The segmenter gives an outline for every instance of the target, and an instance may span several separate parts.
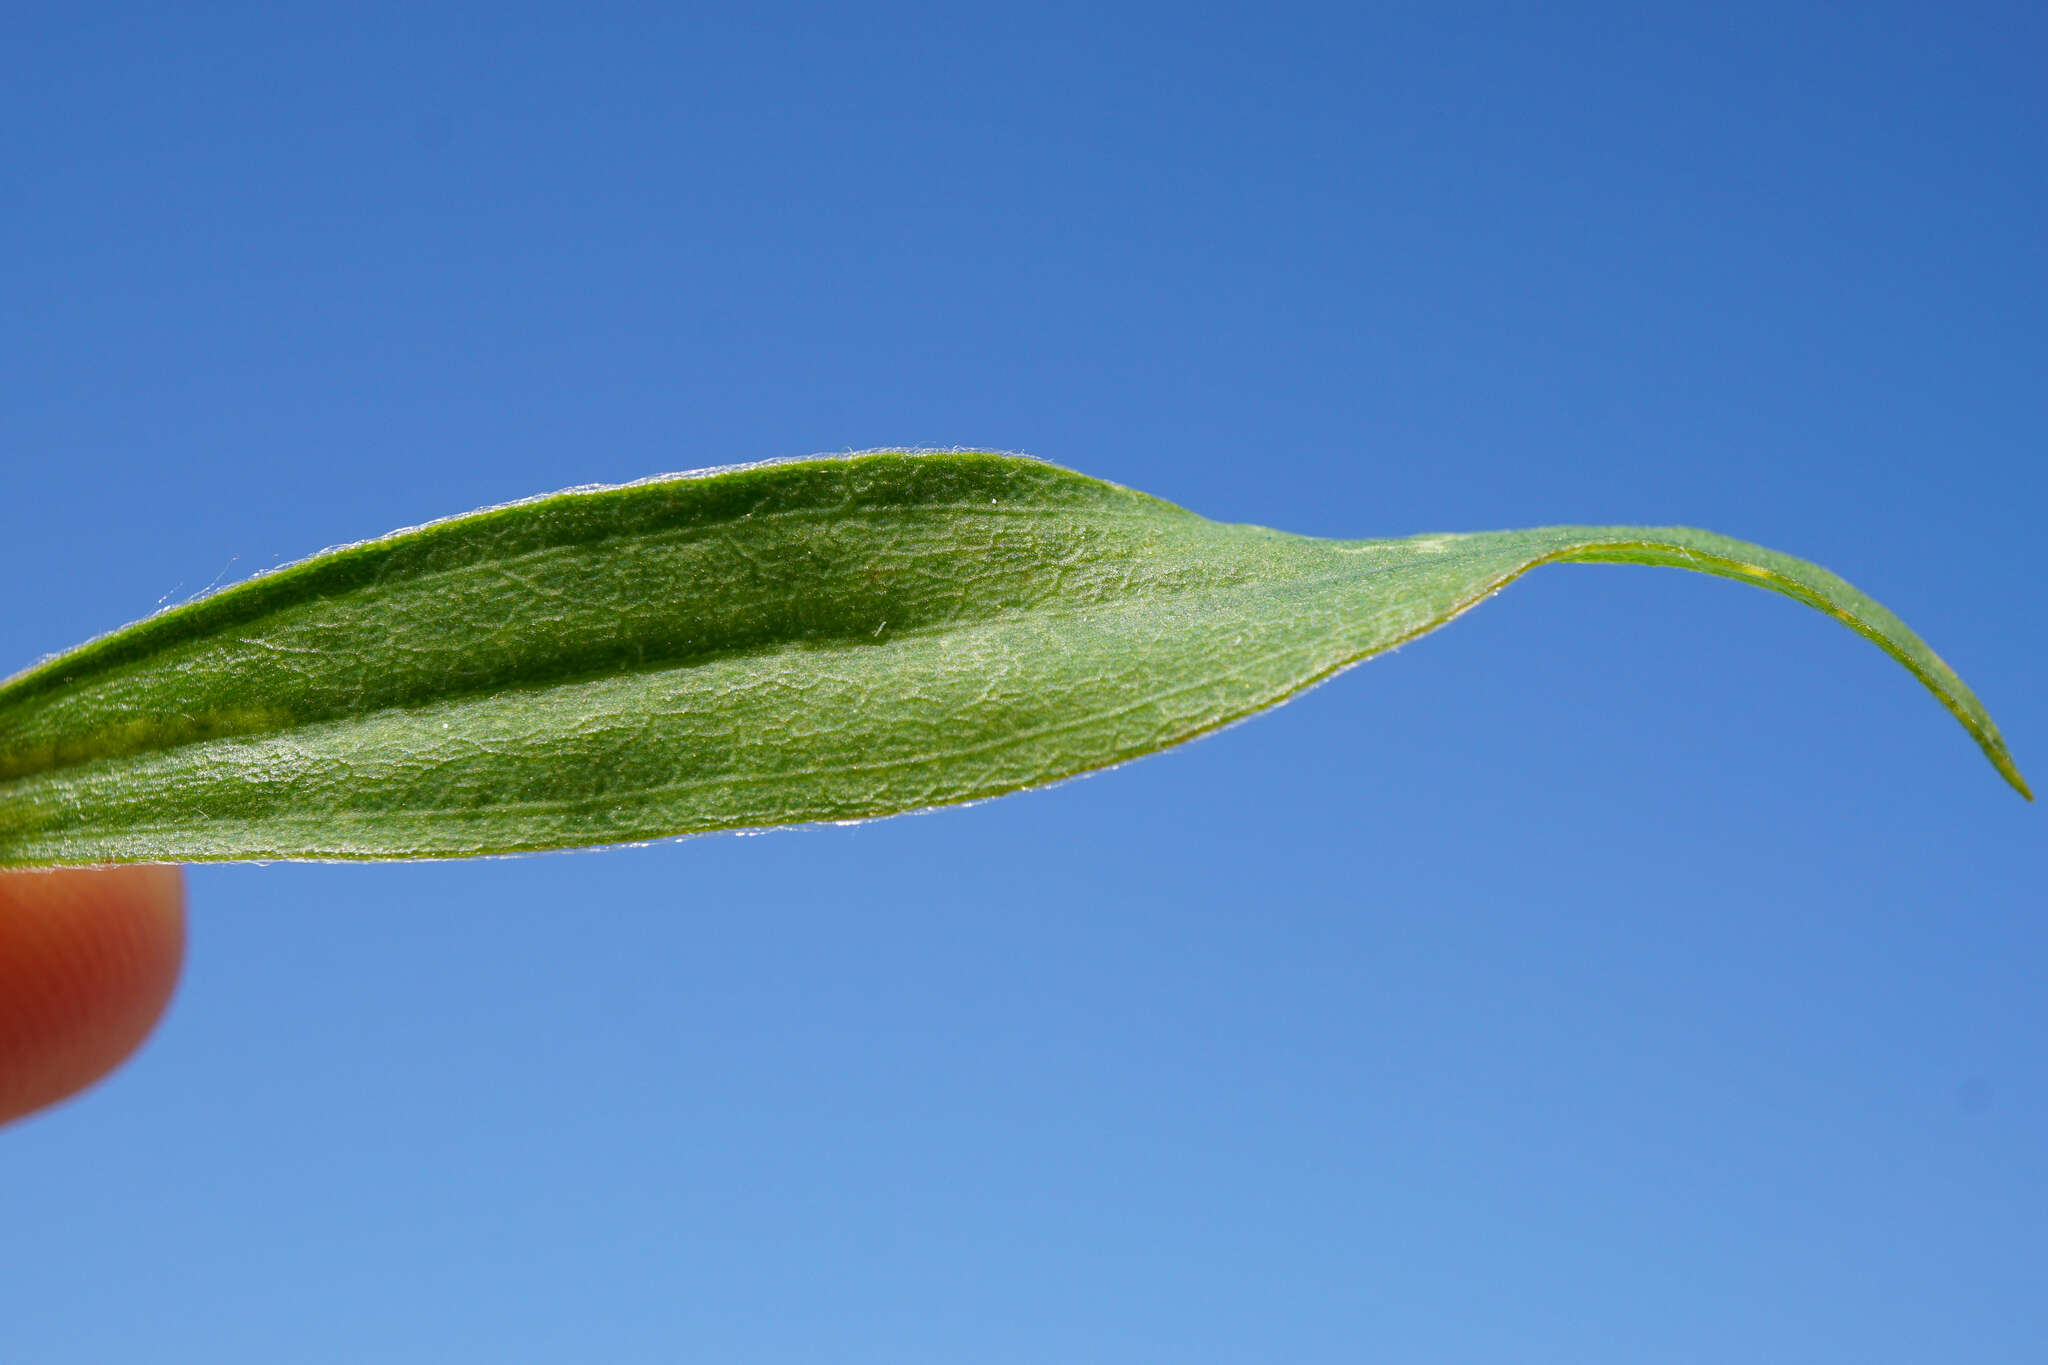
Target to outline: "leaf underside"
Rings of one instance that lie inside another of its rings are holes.
[[[1634,563],[1696,569],[1772,589],[1833,615],[1907,666],[1958,718],[2013,787],[2028,792],[1993,723],[1961,679],[1889,611],[1818,566],[1725,537],[1686,528],[1574,527],[1340,542],[1213,522],[1151,497],[1019,456],[875,451],[565,493],[472,514],[330,552],[166,612],[45,662],[0,686],[0,866],[273,858],[381,859],[502,853],[881,815],[999,795],[1133,759],[1214,730],[1444,623],[1531,568],[1551,562]]]

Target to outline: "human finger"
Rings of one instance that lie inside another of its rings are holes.
[[[177,867],[127,867],[0,873],[0,1123],[17,1118],[77,1093],[116,1067],[149,1035],[171,998],[182,962],[185,935],[183,877]]]

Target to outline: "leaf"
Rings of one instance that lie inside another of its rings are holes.
[[[2016,789],[2028,791],[1990,719],[1956,674],[1889,612],[1822,568],[1698,529],[1576,528],[1337,542],[1212,522],[1157,499],[1029,459],[985,453],[870,452],[574,491],[474,513],[329,552],[171,610],[47,661],[0,686],[0,866],[139,861],[455,856],[658,838],[692,832],[864,818],[1009,793],[1145,755],[1223,726],[1446,622],[1531,568],[1553,562],[1637,563],[1694,569],[1773,589],[1829,613],[1883,648],[1935,691]]]

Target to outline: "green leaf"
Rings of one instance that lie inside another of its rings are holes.
[[[1988,716],[1960,678],[1892,614],[1829,572],[1791,557],[1695,529],[1574,528],[1339,542],[1212,522],[1159,500],[1029,459],[994,454],[874,452],[580,490],[474,513],[321,555],[172,610],[47,661],[0,686],[0,866],[253,858],[401,858],[531,850],[801,822],[857,819],[998,795],[1136,758],[1220,727],[1443,624],[1534,566],[1565,561],[1676,566],[1766,586],[1831,614],[1902,662],[1949,707],[2015,788],[2028,791]]]

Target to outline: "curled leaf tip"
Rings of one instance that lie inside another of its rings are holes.
[[[257,858],[440,858],[652,839],[707,831],[868,818],[999,795],[1130,760],[1214,730],[1444,623],[1535,566],[1562,561],[1653,564],[1717,574],[1791,596],[1849,625],[1905,665],[1953,712],[2012,786],[2032,798],[1981,703],[1943,661],[1885,608],[1818,566],[1711,533],[1681,528],[1571,527],[1343,543],[1212,522],[1152,497],[1029,459],[985,452],[875,452],[750,466],[530,499],[334,550],[166,612],[51,659],[0,686],[0,866]]]

